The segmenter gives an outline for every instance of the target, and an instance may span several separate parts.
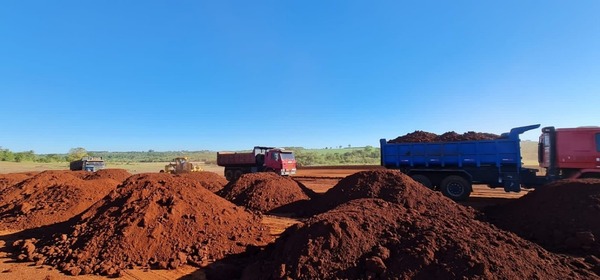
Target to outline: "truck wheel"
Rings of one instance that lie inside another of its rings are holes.
[[[242,171],[240,170],[236,170],[234,173],[234,180],[238,180],[241,176],[242,175]]]
[[[467,199],[470,195],[471,191],[471,186],[469,182],[464,178],[456,175],[452,175],[447,177],[442,181],[441,186],[441,190],[444,195],[456,201],[463,201]]]
[[[226,180],[231,181],[234,179],[233,176],[233,171],[231,170],[226,170],[225,172],[225,176]]]
[[[430,189],[435,190],[431,181],[427,176],[420,174],[416,174],[412,176],[411,176],[413,180],[421,184]]]

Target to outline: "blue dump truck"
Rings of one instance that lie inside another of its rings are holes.
[[[524,168],[521,161],[520,142],[519,135],[527,131],[538,128],[540,124],[514,128],[508,133],[504,133],[498,139],[451,142],[415,143],[388,143],[385,138],[380,140],[381,166],[391,169],[397,169],[410,176],[416,181],[432,189],[440,190],[443,194],[456,201],[465,200],[469,197],[472,191],[472,184],[484,184],[493,188],[502,187],[508,192],[519,192],[522,187],[532,187],[545,182],[545,178],[536,176],[537,169]]]

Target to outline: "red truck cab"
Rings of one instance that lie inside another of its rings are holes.
[[[541,167],[546,168],[547,178],[552,179],[577,178],[600,178],[600,127],[557,128],[551,127],[544,127],[539,140],[538,160]]]
[[[275,172],[282,176],[291,175],[295,174],[296,170],[296,162],[294,154],[290,151],[286,151],[279,149],[271,149],[266,152],[264,161],[265,171]]]

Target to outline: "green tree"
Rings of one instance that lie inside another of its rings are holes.
[[[1,149],[0,147],[0,161],[9,161],[11,162],[15,160],[14,153],[7,149]]]
[[[32,150],[29,151],[16,153],[15,154],[15,161],[17,162],[30,161],[34,161],[36,157],[34,151]]]
[[[67,160],[69,161],[73,161],[81,159],[83,157],[88,156],[88,154],[87,150],[81,147],[76,147],[78,148],[71,148],[67,156]]]

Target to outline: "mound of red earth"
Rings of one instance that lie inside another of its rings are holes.
[[[238,180],[229,183],[219,194],[226,199],[238,205],[243,206],[249,209],[264,212],[268,212],[296,202],[310,200],[309,196],[297,182],[288,177],[280,176],[271,172],[259,172],[257,173],[251,173],[242,175]]]
[[[238,207],[204,188],[197,181],[185,176],[174,176],[162,173],[140,174],[130,177],[115,190],[81,214],[68,231],[43,240],[20,240],[14,244],[16,250],[21,250],[19,259],[37,261],[55,266],[69,275],[88,274],[92,273],[111,276],[118,276],[122,269],[137,266],[156,268],[174,268],[185,263],[205,265],[212,260],[220,259],[228,255],[244,252],[250,245],[263,245],[271,240],[267,229],[262,227],[259,217]]]
[[[34,175],[36,174],[34,173],[11,173],[7,174],[0,174],[0,191],[6,188],[25,180],[25,179],[29,178]]]
[[[441,135],[433,133],[417,130],[417,131],[404,135],[388,141],[388,143],[417,143],[440,142],[470,141],[473,140],[494,140],[499,138],[500,136],[495,134],[487,133],[483,133],[470,131],[462,134],[459,134],[453,131],[447,132]]]
[[[176,176],[181,176],[191,178],[198,181],[203,187],[209,190],[214,193],[219,191],[229,182],[225,178],[213,172],[203,171],[198,172],[194,172],[184,173]]]
[[[313,217],[303,224],[298,224],[287,229],[277,241],[271,245],[244,270],[243,279],[280,279],[284,278],[301,279],[599,279],[596,275],[589,271],[589,266],[581,260],[553,254],[538,245],[523,239],[512,233],[500,230],[471,216],[471,211],[424,187],[416,188],[398,188],[394,202],[376,198],[354,199],[331,210]],[[398,184],[411,179],[398,173],[394,179],[388,174],[380,173],[383,177],[372,182],[374,186]],[[357,173],[348,177],[365,176]],[[408,186],[413,182],[403,183]]]
[[[44,171],[11,186],[5,188],[0,191],[0,230],[8,229],[15,230],[34,228],[66,221],[82,212],[117,187],[120,181],[107,178],[84,180],[72,175],[70,171]]]
[[[132,174],[127,171],[123,169],[102,169],[95,172],[88,172],[84,171],[85,176],[82,178],[86,180],[105,179],[112,179],[119,182],[123,182],[126,179],[132,175]]]
[[[404,204],[411,208],[425,209],[438,200],[450,200],[444,197],[438,192],[432,192],[424,186],[397,170],[390,170],[384,169],[380,170],[361,171],[346,177],[338,182],[337,184],[321,196],[314,200],[311,210],[307,210],[312,214],[321,213],[334,208],[353,199],[368,198],[379,198],[387,201]],[[475,218],[475,212],[470,208],[461,208],[463,215]],[[416,197],[420,197],[420,199],[413,199]]]
[[[594,255],[596,258],[600,258],[600,205],[600,179],[581,179],[577,180],[565,180],[541,187],[515,201],[487,209],[486,214],[490,221],[499,227],[516,233],[522,237],[542,245],[549,250],[581,256]],[[597,259],[596,263],[600,266],[600,259]]]

